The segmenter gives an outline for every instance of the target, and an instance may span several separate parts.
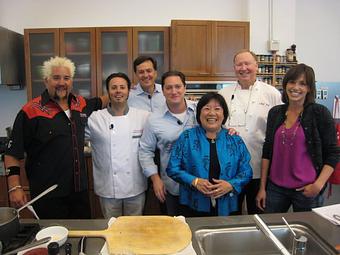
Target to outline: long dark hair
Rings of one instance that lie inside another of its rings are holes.
[[[283,80],[283,86],[282,101],[287,104],[288,104],[288,96],[286,90],[286,89],[288,82],[297,80],[301,75],[305,76],[306,83],[309,88],[309,91],[306,96],[305,100],[304,105],[315,102],[316,91],[315,78],[315,74],[313,68],[305,64],[302,63],[295,66],[291,67],[284,77]]]

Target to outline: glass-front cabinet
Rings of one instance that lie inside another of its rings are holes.
[[[74,78],[73,83],[73,92],[87,98],[92,97],[96,95],[96,70],[95,47],[95,28],[80,28],[78,29],[60,29],[60,38],[61,42],[60,47],[60,52],[62,56],[65,56],[70,59],[75,63],[76,69]]]
[[[65,56],[72,60],[75,64],[76,68],[73,84],[73,91],[75,94],[79,94],[85,97],[90,97],[96,95],[96,87],[95,44],[95,28],[78,28],[76,29],[29,29],[25,30],[25,45],[26,67],[26,81],[29,100],[40,95],[45,88],[44,82],[42,76],[42,68],[43,62],[55,56]]]
[[[97,32],[97,62],[98,74],[97,78],[98,90],[98,94],[101,95],[106,93],[106,88],[105,81],[108,76],[112,73],[118,72],[122,72],[128,75],[131,79],[133,74],[132,59],[132,28],[126,28],[122,27],[120,28],[98,28],[96,34]]]
[[[45,87],[42,75],[42,66],[43,62],[54,56],[59,54],[59,29],[30,29],[26,37],[26,30],[25,33],[25,58],[26,60],[25,65],[26,79],[28,99],[31,99],[40,95]]]
[[[106,93],[105,79],[113,72],[122,72],[127,74],[134,85],[137,81],[133,69],[133,62],[135,58],[141,55],[147,55],[157,59],[158,73],[157,82],[160,82],[162,74],[169,69],[169,27],[100,27],[98,28],[66,28],[44,29],[25,29],[26,82],[29,100],[40,95],[45,87],[41,74],[42,66],[43,62],[54,56],[65,56],[71,59],[75,63],[76,67],[75,75],[73,83],[73,92],[88,98],[94,96],[102,95]]]
[[[137,40],[134,40],[134,59],[141,55],[145,55],[153,57],[157,62],[158,75],[157,79],[157,83],[161,83],[161,77],[163,73],[169,70],[169,27],[134,27],[134,38],[137,38]]]
[[[101,95],[106,93],[105,79],[113,72],[123,72],[127,74],[131,80],[133,84],[137,84],[137,80],[134,74],[133,67],[133,63],[134,59],[141,55],[146,55],[155,58],[157,62],[158,75],[157,82],[160,82],[161,76],[169,67],[169,27],[121,27],[119,28],[97,28],[97,66],[98,70],[97,75],[97,84],[102,84],[98,88],[98,94]]]

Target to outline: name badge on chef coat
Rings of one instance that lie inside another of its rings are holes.
[[[143,130],[133,130],[132,137],[133,139],[140,138],[141,138]]]

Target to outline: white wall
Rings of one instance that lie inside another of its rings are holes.
[[[296,34],[297,52],[300,61],[310,65],[313,67],[316,73],[316,78],[318,81],[339,82],[340,80],[339,62],[340,52],[340,1],[336,0],[300,0],[296,1],[296,10],[298,10],[296,14]]]
[[[48,0],[0,0],[0,25],[23,34],[24,28],[106,26],[170,26],[171,19],[202,19],[250,21],[251,31],[250,46],[255,53],[267,54],[267,42],[269,38],[269,1],[273,2],[273,39],[280,41],[280,54],[284,54],[285,49],[295,42],[297,46],[297,54],[299,62],[304,62],[315,68],[317,80],[322,81],[340,81],[340,73],[337,69],[337,61],[340,54],[340,1],[336,0],[208,0],[150,0],[146,1],[134,0],[119,1],[115,0],[60,0],[56,1]]]
[[[194,19],[250,21],[251,25],[251,49],[258,53],[267,53],[267,41],[269,38],[268,0],[184,0],[174,0],[170,1],[166,0],[150,0],[146,1],[134,0],[121,1],[109,0],[100,0],[96,2],[89,0],[61,0],[57,1],[45,0],[0,0],[0,25],[23,34],[24,28],[62,27],[127,26],[170,26],[171,19]],[[292,8],[294,10],[296,0],[272,0],[274,3],[274,39],[280,39],[283,50],[292,44],[294,37],[294,32],[295,20],[293,11],[290,19],[282,21],[287,15],[282,15],[282,9]]]
[[[170,19],[201,19],[242,20],[245,15],[245,10],[246,0],[183,0],[149,0],[145,1],[135,0],[100,0],[96,1],[90,0],[60,0],[56,1],[48,0],[0,0],[0,24],[13,30],[23,33],[23,28],[46,27],[67,27],[100,26],[122,26],[126,25],[137,26],[150,26],[154,25],[163,26],[170,26]]]

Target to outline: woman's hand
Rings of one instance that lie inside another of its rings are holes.
[[[210,188],[212,184],[206,179],[198,178],[197,177],[197,181],[195,187],[197,190],[206,195],[208,195],[211,190]]]
[[[323,187],[316,182],[314,182],[314,183],[306,185],[306,186],[296,189],[296,191],[303,191],[303,195],[307,197],[315,197],[319,194]]]
[[[22,206],[27,203],[27,197],[23,189],[17,189],[9,193],[9,197],[11,205],[15,207],[16,208],[18,208]]]
[[[265,210],[266,204],[266,193],[265,189],[260,189],[256,197],[256,203],[257,207],[263,211]]]
[[[210,191],[206,194],[213,198],[218,198],[232,191],[233,189],[232,185],[228,182],[224,180],[216,179],[213,178],[213,180],[215,184],[211,184],[209,187]]]

